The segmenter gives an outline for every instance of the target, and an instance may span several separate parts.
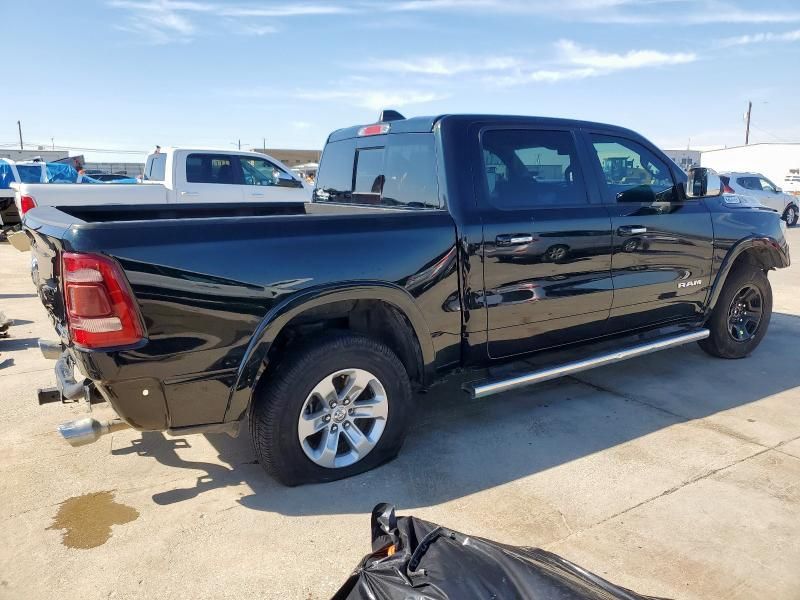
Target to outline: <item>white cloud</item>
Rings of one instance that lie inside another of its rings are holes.
[[[370,90],[366,89],[361,91],[357,90],[302,91],[295,94],[296,98],[304,100],[323,101],[340,100],[352,105],[376,111],[387,108],[397,108],[413,104],[422,104],[441,100],[449,97],[444,94],[414,90],[399,90],[395,89],[387,90]]]
[[[565,63],[595,69],[601,72],[610,72],[620,70],[680,64],[694,62],[697,58],[696,54],[688,52],[682,52],[668,53],[649,49],[639,50],[631,50],[623,54],[613,53],[605,53],[581,46],[572,40],[560,40],[556,45]]]
[[[391,72],[441,76],[448,76],[485,71],[503,71],[513,68],[522,66],[521,60],[510,57],[461,58],[443,57],[423,57],[421,58],[374,60],[367,63],[370,68],[378,69],[384,72]]]
[[[128,22],[118,25],[118,29],[128,31],[136,34],[146,41],[159,44],[177,41],[188,41],[202,30],[196,21],[202,16],[209,18],[219,17],[227,19],[233,23],[233,30],[245,35],[265,35],[277,31],[276,23],[268,21],[260,23],[252,19],[273,19],[349,13],[352,8],[339,4],[313,3],[304,2],[262,5],[240,4],[224,2],[206,2],[187,0],[109,0],[108,5],[127,11],[129,18]]]
[[[725,47],[745,45],[768,42],[789,42],[800,41],[800,29],[779,33],[771,32],[763,32],[739,36],[735,37],[725,38],[719,41],[719,45]]]

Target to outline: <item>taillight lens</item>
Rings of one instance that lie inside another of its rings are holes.
[[[20,197],[20,205],[22,216],[31,209],[37,206],[35,199],[32,196],[24,195]]]
[[[138,308],[121,268],[115,261],[100,255],[68,252],[62,254],[62,279],[71,341],[78,346],[93,349],[127,346],[140,342],[144,337],[144,330]]]
[[[727,193],[732,194],[736,193],[734,189],[730,187],[727,183],[723,183],[723,193]]]

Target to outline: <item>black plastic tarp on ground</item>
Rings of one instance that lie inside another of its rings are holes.
[[[554,554],[535,548],[515,547],[468,535],[413,517],[396,517],[394,507],[388,504],[378,504],[372,512],[372,554],[365,557],[341,589],[333,596],[333,600],[488,600],[525,599],[548,600],[589,599],[654,600],[611,583]]]

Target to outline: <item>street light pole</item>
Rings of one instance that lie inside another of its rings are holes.
[[[20,150],[24,150],[23,140],[21,127],[21,123],[18,119],[17,123],[18,125],[19,136]]]

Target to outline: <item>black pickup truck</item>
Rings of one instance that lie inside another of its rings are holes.
[[[650,142],[630,130],[596,123],[532,117],[456,115],[406,119],[387,111],[377,123],[334,131],[327,139],[311,204],[270,204],[40,208],[27,212],[24,225],[32,243],[32,277],[61,339],[41,344],[44,354],[56,359],[57,393],[42,392],[39,400],[107,400],[121,418],[105,422],[87,418],[62,425],[62,434],[76,446],[122,426],[174,433],[236,431],[247,418],[257,457],[268,472],[287,484],[334,480],[372,468],[397,455],[414,412],[412,389],[424,389],[452,370],[486,366],[557,347],[583,347],[584,357],[496,380],[476,381],[468,389],[476,398],[695,340],[717,358],[742,358],[754,350],[767,332],[773,302],[767,271],[788,266],[789,254],[780,215],[770,210],[737,204],[737,197],[720,196],[720,179],[711,171],[696,168],[687,176]]]

